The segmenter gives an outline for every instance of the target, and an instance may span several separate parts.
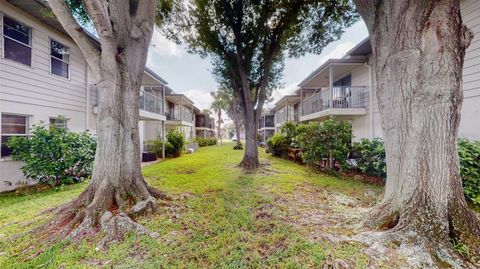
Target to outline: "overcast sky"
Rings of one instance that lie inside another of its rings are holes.
[[[200,109],[209,108],[212,99],[209,93],[217,88],[217,84],[210,73],[211,67],[209,59],[202,59],[200,56],[187,53],[186,49],[167,40],[160,33],[155,32],[152,39],[152,43],[149,52],[147,65],[170,84],[168,84],[175,92],[184,94],[189,98],[193,100]],[[331,58],[341,58],[344,54],[369,35],[363,21],[359,21],[347,30],[339,41],[329,44],[320,55],[314,55],[310,54],[297,59],[287,59],[283,76],[283,87],[274,91],[273,95],[274,100],[278,100],[282,96],[290,93],[294,90],[295,86],[325,61]]]

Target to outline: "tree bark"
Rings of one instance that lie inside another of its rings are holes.
[[[258,120],[256,111],[251,103],[246,102],[244,114],[245,140],[246,138],[245,146],[245,150],[243,159],[239,166],[243,167],[246,170],[253,170],[257,169],[260,165],[258,151],[257,141],[256,137],[258,126]]]
[[[148,185],[141,174],[139,135],[138,125],[139,119],[139,93],[155,19],[156,1],[144,1],[133,10],[126,1],[111,3],[107,10],[104,1],[85,1],[85,6],[99,34],[101,47],[96,53],[92,52],[92,43],[90,38],[86,44],[81,26],[77,25],[63,0],[50,0],[49,4],[60,22],[81,49],[96,77],[99,98],[97,120],[97,146],[91,182],[78,198],[56,209],[57,217],[47,226],[59,237],[71,236],[77,238],[95,233],[97,226],[101,226],[106,234],[99,247],[103,247],[111,241],[119,240],[126,232],[150,233],[144,227],[132,221],[132,217],[145,211],[150,212],[156,208],[155,198],[167,198],[163,194]]]
[[[450,250],[453,241],[467,245],[470,251],[470,261],[478,262],[480,255],[480,221],[469,209],[464,197],[459,168],[459,162],[457,150],[457,135],[463,98],[462,83],[462,73],[465,50],[468,46],[472,37],[471,32],[462,24],[459,0],[417,1],[395,1],[355,0],[356,5],[368,28],[373,51],[374,78],[382,123],[387,163],[388,178],[383,199],[373,211],[368,224],[386,229],[390,235],[395,236],[405,243],[413,243],[425,247],[431,254],[452,265],[458,265],[458,260]]]
[[[236,94],[235,92],[233,95],[232,101],[233,107],[232,111],[233,119],[232,119],[234,123],[237,140],[237,145],[241,145],[240,136],[240,119],[238,113],[238,104]]]

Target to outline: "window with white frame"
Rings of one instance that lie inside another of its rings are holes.
[[[28,136],[28,117],[23,115],[3,114],[1,116],[1,149],[0,156],[3,157],[9,156],[11,154],[11,150],[7,147],[6,143],[10,137],[15,136]]]
[[[31,28],[7,16],[3,16],[3,50],[4,52],[3,57],[26,65],[31,66],[32,55],[31,40]]]
[[[51,40],[51,73],[65,78],[69,78],[69,55],[70,53],[69,48],[62,44],[52,39]]]
[[[67,128],[67,119],[63,117],[51,117],[49,120],[49,122],[50,126],[54,126],[58,128]]]

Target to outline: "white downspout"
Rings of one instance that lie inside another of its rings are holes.
[[[369,104],[370,124],[370,134],[372,141],[375,137],[375,125],[373,109],[373,94],[374,88],[372,76],[372,67],[368,62],[365,62],[365,66],[368,67],[369,77]]]
[[[85,115],[85,130],[88,130],[90,125],[90,115],[91,111],[90,107],[91,105],[90,101],[91,93],[90,89],[88,75],[89,77],[88,65],[89,64],[85,63],[85,86],[86,90]]]

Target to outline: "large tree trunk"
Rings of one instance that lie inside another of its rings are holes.
[[[245,139],[246,139],[244,156],[242,161],[240,164],[244,169],[249,170],[253,170],[259,167],[260,165],[258,152],[257,139],[256,134],[257,136],[258,123],[257,114],[252,104],[248,104],[245,106],[244,117]]]
[[[457,134],[463,97],[462,87],[462,73],[465,50],[471,39],[471,33],[461,22],[459,0],[419,1],[389,1],[355,0],[358,9],[365,21],[369,30],[373,53],[374,75],[385,144],[388,176],[384,198],[374,210],[368,224],[390,230],[388,234],[405,243],[412,243],[423,247],[432,254],[454,265],[456,255],[450,252],[452,239],[469,247],[471,257],[480,257],[480,223],[477,217],[469,210],[463,194],[457,149]]]
[[[139,93],[149,45],[152,36],[156,5],[154,1],[145,2],[135,8],[130,6],[128,2],[117,2],[107,9],[103,1],[86,1],[86,7],[100,36],[101,50],[95,51],[90,42],[78,29],[63,0],[51,0],[50,4],[58,19],[83,51],[88,63],[96,78],[99,97],[97,121],[97,147],[91,184],[75,200],[56,209],[57,216],[49,226],[54,232],[62,238],[68,235],[77,238],[94,233],[99,225],[106,234],[99,247],[122,237],[126,232],[150,233],[147,229],[132,221],[132,217],[145,211],[152,211],[156,208],[155,198],[165,198],[165,196],[148,185],[141,175],[139,135],[138,125],[139,119]]]
[[[232,111],[233,119],[232,119],[234,123],[235,131],[237,139],[237,145],[241,145],[240,136],[241,131],[240,130],[240,118],[238,114],[238,104],[237,99],[235,91],[233,94],[232,103],[233,107]]]

